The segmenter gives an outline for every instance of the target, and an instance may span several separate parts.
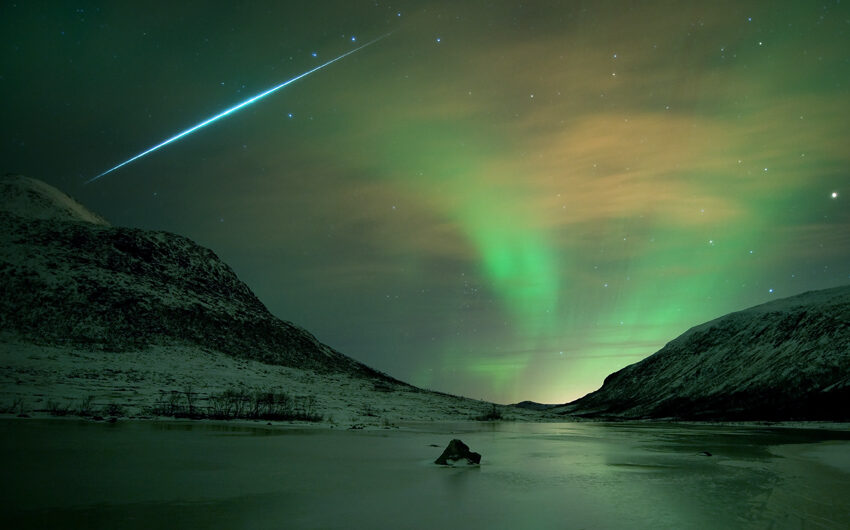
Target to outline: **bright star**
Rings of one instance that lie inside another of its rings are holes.
[[[836,199],[838,197],[838,193],[836,192],[832,192],[831,194],[831,198]]]

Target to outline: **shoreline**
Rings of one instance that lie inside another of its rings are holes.
[[[83,351],[58,346],[41,346],[8,341],[0,343],[0,357],[5,365],[0,378],[0,418],[10,418],[21,412],[40,419],[111,417],[144,421],[198,421],[241,422],[256,425],[270,422],[274,425],[319,425],[342,429],[349,427],[391,429],[410,422],[434,423],[455,422],[579,423],[628,424],[666,424],[786,429],[850,430],[850,422],[815,420],[724,420],[598,418],[562,415],[446,394],[404,385],[377,384],[371,380],[338,373],[320,373],[309,370],[266,364],[253,360],[235,358],[222,353],[186,347],[155,347],[136,352],[115,353]],[[248,399],[257,391],[273,391],[288,400],[284,412],[308,414],[317,418],[317,422],[282,419],[258,419],[235,417],[230,419],[188,418],[183,416],[189,409],[185,395],[190,394],[196,408],[206,415],[215,414],[210,399],[234,390],[242,392],[240,399]],[[180,411],[179,417],[154,414],[157,406],[169,412]],[[112,415],[111,408],[121,412]]]
[[[413,419],[401,421],[395,424],[382,424],[379,418],[349,424],[325,419],[318,421],[249,419],[245,418],[231,419],[196,418],[158,416],[115,416],[111,417],[68,415],[56,416],[46,412],[28,412],[26,416],[11,413],[0,413],[0,421],[36,421],[79,422],[96,424],[127,423],[160,423],[194,425],[213,425],[255,428],[273,427],[280,428],[384,431],[406,430],[416,426],[439,425],[493,426],[500,425],[536,425],[559,424],[569,425],[640,426],[731,427],[747,429],[790,429],[850,432],[850,422],[798,421],[691,421],[663,419],[601,420],[544,417],[537,419],[515,419],[480,421],[472,419],[455,418],[449,419]]]

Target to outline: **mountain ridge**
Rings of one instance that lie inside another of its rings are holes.
[[[0,330],[43,345],[62,345],[119,351],[133,350],[154,345],[193,345],[272,364],[319,370],[346,371],[389,380],[393,379],[340,353],[319,341],[306,330],[272,315],[257,297],[214,252],[182,236],[165,232],[115,227],[62,192],[38,180],[18,175],[0,177],[4,200],[0,206],[0,279],[5,287],[0,298]]]
[[[707,420],[850,420],[850,412],[842,405],[850,401],[850,285],[808,292],[734,312],[691,328],[652,355],[609,375],[600,389],[573,402],[551,409],[555,413],[617,419],[661,418]]]

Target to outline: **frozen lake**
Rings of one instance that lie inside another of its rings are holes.
[[[115,424],[54,420],[0,420],[0,445],[4,457],[0,525],[5,528],[370,528],[513,528],[849,528],[850,518],[850,431],[664,424],[525,423],[409,425],[395,430],[349,431],[320,427],[300,428],[164,422],[120,422]],[[455,436],[483,455],[482,466],[443,468],[431,463]]]

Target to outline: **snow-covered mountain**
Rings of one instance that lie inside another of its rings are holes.
[[[378,372],[324,345],[306,330],[273,316],[233,271],[210,250],[172,233],[115,227],[58,190],[38,180],[8,174],[0,180],[0,412],[58,415],[69,411],[125,411],[124,415],[149,417],[177,398],[211,404],[228,396],[287,395],[328,422],[386,426],[398,420],[467,420],[491,411],[490,403],[420,389]],[[535,414],[510,408],[504,416],[517,418]]]
[[[634,418],[822,420],[850,420],[850,285],[801,294],[730,314],[690,329],[651,356],[608,376],[600,389],[576,401],[553,410],[560,413],[593,417]]]
[[[7,174],[0,178],[0,197],[2,197],[1,212],[28,219],[53,220],[88,223],[106,227],[110,226],[106,220],[90,211],[82,205],[61,191],[41,181],[19,175]]]
[[[0,279],[4,288],[0,301],[0,329],[42,345],[62,345],[120,351],[159,345],[195,346],[217,350],[236,357],[260,360],[272,364],[319,370],[350,371],[373,376],[380,374],[323,344],[304,329],[274,317],[232,270],[211,251],[184,237],[168,233],[114,227],[60,191],[40,181],[17,175],[8,175],[0,179]]]

